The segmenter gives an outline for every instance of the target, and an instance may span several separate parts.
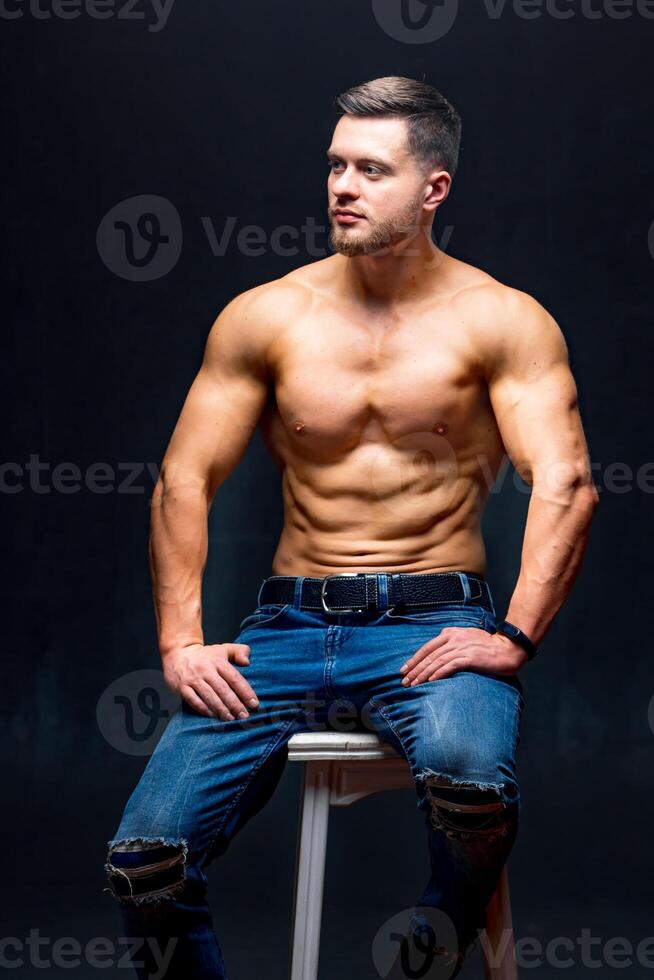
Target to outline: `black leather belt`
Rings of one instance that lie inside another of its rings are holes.
[[[300,609],[334,613],[380,611],[391,608],[407,610],[444,604],[481,605],[489,611],[493,609],[488,584],[480,576],[466,572],[420,573],[362,572],[344,572],[327,575],[323,578],[304,577],[301,587]],[[298,576],[274,575],[264,579],[259,591],[258,604],[294,604]],[[382,577],[385,581],[385,594],[381,581]]]

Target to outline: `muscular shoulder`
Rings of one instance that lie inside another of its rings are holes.
[[[542,370],[556,363],[568,363],[568,350],[563,333],[552,315],[530,294],[506,285],[484,273],[471,278],[470,283],[456,294],[452,302],[457,320],[465,326],[471,349],[484,375],[488,378],[514,372],[526,376],[539,374]]]
[[[209,365],[220,363],[235,370],[250,369],[261,375],[267,374],[269,363],[269,351],[282,332],[302,315],[313,301],[312,291],[306,283],[291,274],[259,285],[238,294],[226,304],[215,320],[208,336],[205,357]]]

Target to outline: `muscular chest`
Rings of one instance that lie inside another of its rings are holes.
[[[362,330],[298,331],[287,337],[275,360],[274,395],[264,427],[272,437],[277,436],[292,446],[325,452],[347,451],[366,441],[396,441],[416,433],[432,433],[455,445],[465,440],[474,417],[482,408],[479,383],[460,344],[437,342],[433,332],[417,325],[378,336]]]

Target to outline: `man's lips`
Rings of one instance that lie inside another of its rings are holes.
[[[334,215],[339,222],[345,224],[352,224],[359,220],[365,220],[363,216],[345,209],[343,210],[335,210]]]

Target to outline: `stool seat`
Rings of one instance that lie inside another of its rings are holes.
[[[368,795],[390,789],[414,788],[415,784],[407,760],[398,754],[394,747],[381,739],[375,732],[353,730],[349,732],[328,731],[296,733],[288,741],[288,761],[305,763],[297,841],[293,920],[291,936],[291,980],[317,980],[329,806],[346,806]],[[507,868],[502,870],[496,891],[487,908],[486,940],[480,935],[486,980],[517,980]]]
[[[304,732],[293,735],[288,742],[288,760],[301,761],[320,758],[336,759],[345,758],[374,759],[392,757],[399,759],[401,758],[391,744],[382,741],[376,733],[355,730],[351,732]]]

